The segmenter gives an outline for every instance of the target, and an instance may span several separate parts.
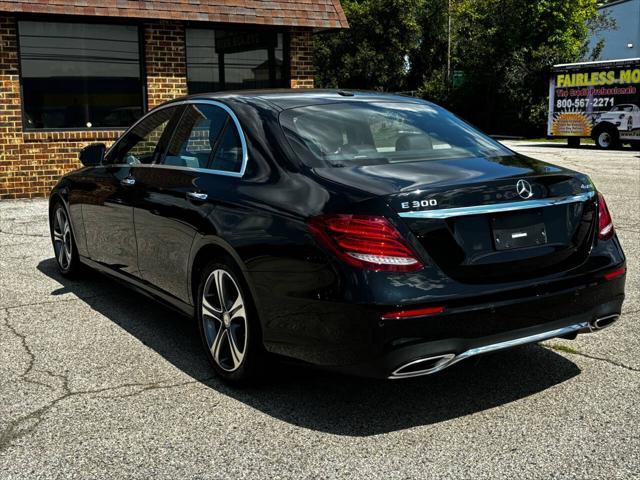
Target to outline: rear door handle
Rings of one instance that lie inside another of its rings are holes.
[[[123,185],[126,186],[130,186],[135,185],[136,181],[134,178],[130,177],[125,177],[119,182]]]
[[[195,192],[187,192],[187,194],[186,194],[188,198],[193,200],[202,201],[206,200],[209,196],[205,193]]]

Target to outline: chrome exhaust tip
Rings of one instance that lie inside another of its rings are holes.
[[[603,317],[600,317],[590,322],[587,327],[582,329],[579,333],[591,333],[596,332],[608,327],[614,323],[619,319],[620,315],[618,314],[611,314]]]
[[[393,379],[408,378],[427,375],[441,371],[456,362],[456,354],[452,353],[445,354],[414,360],[405,364],[394,370],[388,378]]]
[[[593,330],[601,330],[611,325],[616,322],[619,318],[619,314],[614,314],[599,318],[592,322],[591,326]]]

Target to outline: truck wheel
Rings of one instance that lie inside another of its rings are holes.
[[[567,141],[568,147],[573,148],[578,148],[580,145],[580,137],[568,137]]]
[[[594,135],[594,139],[596,144],[598,148],[605,149],[613,149],[618,147],[619,143],[619,135],[617,129],[610,127],[606,126],[597,130]]]

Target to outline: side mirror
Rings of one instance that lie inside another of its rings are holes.
[[[94,143],[85,147],[80,151],[79,155],[79,159],[81,163],[85,166],[94,166],[99,165],[102,163],[106,149],[105,144],[101,143]]]

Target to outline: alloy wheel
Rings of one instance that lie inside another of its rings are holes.
[[[228,372],[233,372],[241,366],[246,353],[248,332],[245,303],[240,290],[234,279],[225,269],[215,269],[208,277],[205,283],[201,299],[202,319],[207,345],[216,364],[222,369]]]
[[[62,270],[68,270],[71,264],[72,259],[73,245],[71,230],[69,221],[66,213],[63,207],[60,207],[56,210],[53,222],[53,240],[56,259],[59,265]]]

